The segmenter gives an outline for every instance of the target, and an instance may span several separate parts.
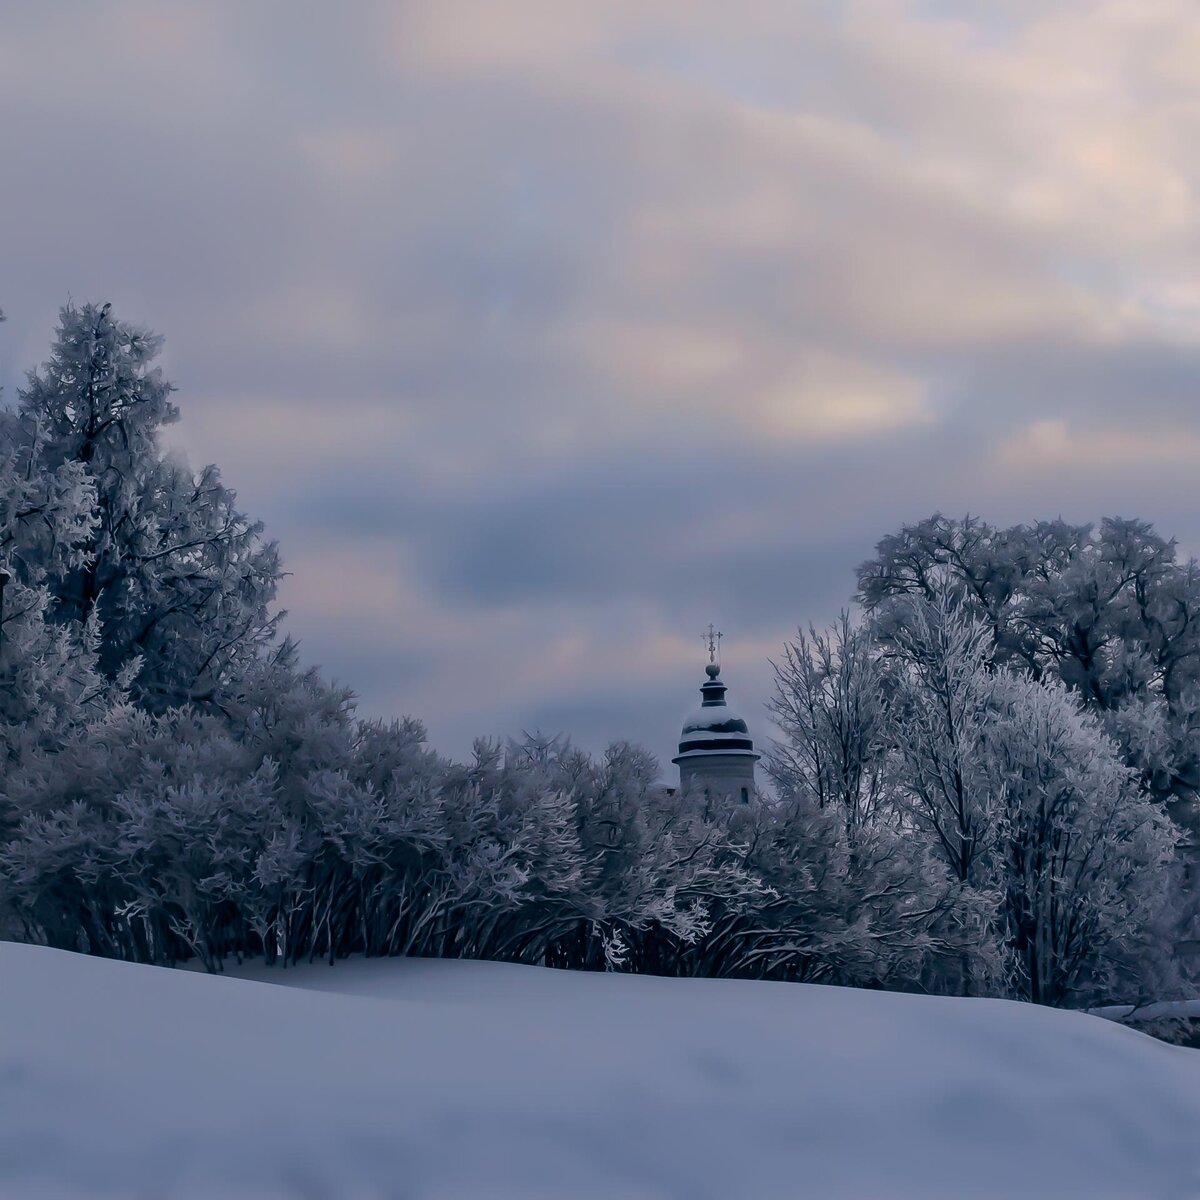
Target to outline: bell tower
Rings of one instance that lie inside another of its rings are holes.
[[[705,669],[707,679],[701,686],[702,703],[683,722],[678,755],[671,760],[679,767],[681,791],[701,789],[711,795],[724,795],[736,801],[747,802],[755,790],[755,764],[760,756],[755,752],[746,722],[726,703],[726,684],[721,679],[717,653],[722,636],[711,624],[704,637],[710,660]]]

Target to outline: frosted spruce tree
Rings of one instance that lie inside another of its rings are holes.
[[[136,661],[131,693],[139,704],[155,712],[185,701],[219,703],[275,634],[276,619],[269,610],[281,572],[274,543],[263,542],[261,525],[241,514],[215,466],[194,473],[164,450],[160,431],[178,417],[170,386],[154,363],[161,339],[116,319],[108,304],[63,307],[51,354],[18,394],[15,429],[17,460],[33,475],[56,478],[90,490],[91,507],[84,520],[86,531],[66,559],[49,540],[40,551],[16,555],[18,571],[40,573],[54,600],[53,618],[65,624],[95,624],[101,670],[111,680]]]

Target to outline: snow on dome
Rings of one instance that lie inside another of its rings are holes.
[[[685,720],[682,727],[682,733],[686,735],[691,732],[717,730],[748,734],[748,727],[744,719],[738,715],[725,702],[718,705],[697,707]]]

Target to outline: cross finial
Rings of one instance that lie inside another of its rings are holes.
[[[709,654],[709,659],[710,663],[716,663],[719,647],[723,634],[715,629],[714,625],[711,622],[706,632],[701,635]]]

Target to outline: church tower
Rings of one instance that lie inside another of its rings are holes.
[[[734,800],[748,801],[755,790],[755,764],[760,757],[754,750],[746,722],[725,702],[726,686],[721,680],[716,651],[721,637],[710,625],[706,638],[710,660],[705,669],[707,678],[701,687],[702,703],[684,722],[677,756],[672,761],[679,766],[681,790],[702,789],[712,795],[723,794]]]

